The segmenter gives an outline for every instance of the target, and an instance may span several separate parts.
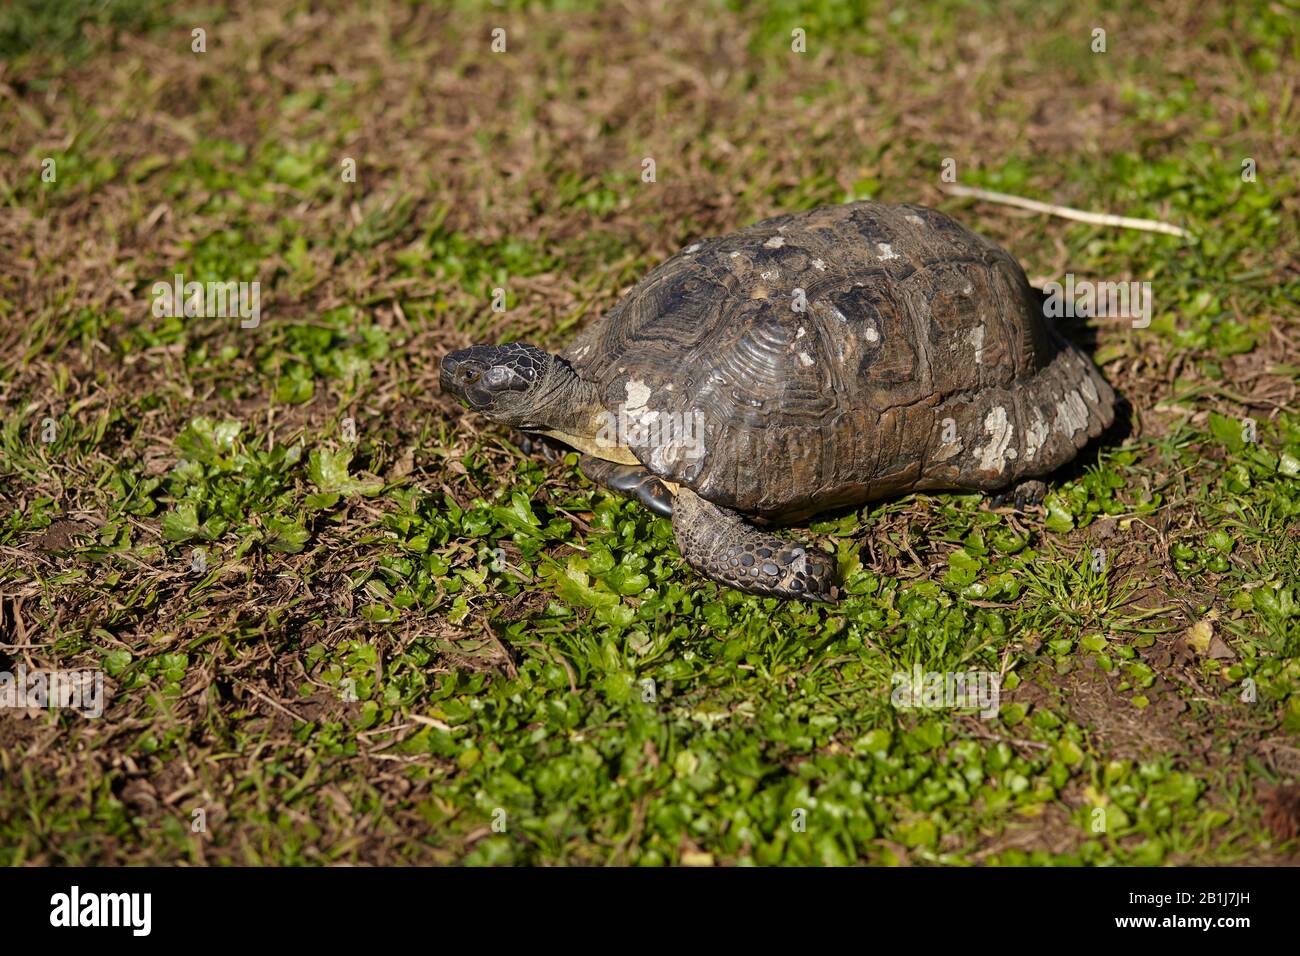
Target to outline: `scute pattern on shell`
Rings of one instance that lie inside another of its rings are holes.
[[[915,489],[965,488],[991,490],[1055,470],[1112,422],[1114,394],[1090,360],[1052,330],[1021,268],[1008,253],[939,212],[919,206],[858,202],[765,221],[731,235],[700,241],[653,270],[605,317],[581,335],[564,353],[581,375],[598,386],[608,408],[642,423],[689,422],[700,429],[689,455],[662,437],[673,430],[646,429],[647,440],[629,446],[654,473],[691,488],[708,500],[763,520],[795,520],[818,511]]]

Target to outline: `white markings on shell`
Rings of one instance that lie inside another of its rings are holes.
[[[628,384],[624,386],[628,394],[628,400],[623,406],[628,421],[629,431],[637,433],[626,437],[640,445],[645,440],[647,432],[659,419],[659,413],[646,406],[646,402],[650,402],[650,386],[635,378],[629,378]]]
[[[914,214],[909,214],[905,216],[906,220],[914,225],[923,226],[925,222],[920,217]]]
[[[689,246],[684,250],[685,254],[691,254],[697,251],[700,247],[700,243],[694,243]]]
[[[625,383],[626,399],[625,406],[629,410],[644,408],[652,393],[650,388],[643,382],[631,378]]]
[[[813,267],[820,271],[825,271],[826,265],[824,261],[819,258],[813,259],[811,263]]]
[[[760,277],[765,280],[771,282],[780,277],[779,270],[775,269],[760,272]]]
[[[898,254],[894,253],[892,249],[892,245],[888,243],[878,242],[877,247],[881,260],[891,260],[901,258]]]
[[[768,240],[763,244],[765,248],[774,249],[778,249],[785,245],[785,239],[781,236],[774,236]]]
[[[974,360],[979,365],[982,361],[983,344],[985,335],[985,329],[982,325],[968,331],[967,340],[974,350]]]
[[[1005,470],[1008,459],[1015,457],[1014,450],[1010,448],[1013,428],[1004,406],[995,406],[984,418],[984,427],[989,436],[988,444],[976,447],[973,452],[979,456],[979,466],[982,470],[1000,473]]]
[[[1095,385],[1090,376],[1085,374],[1080,386],[1080,390],[1084,398],[1089,402],[1095,404],[1098,400],[1099,396]]]
[[[625,382],[626,399],[622,411],[628,431],[619,437],[626,443],[649,447],[648,465],[662,472],[669,472],[679,465],[688,465],[702,461],[706,453],[703,432],[704,414],[697,409],[692,409],[685,413],[662,412],[647,407],[653,390],[645,383],[635,378]],[[673,385],[669,383],[664,386],[666,391],[673,391]]]
[[[1088,422],[1088,408],[1077,390],[1066,394],[1062,400],[1056,403],[1057,414],[1053,426],[1059,431],[1063,431],[1066,435],[1071,436],[1086,427]]]
[[[1031,462],[1046,440],[1049,434],[1049,427],[1039,408],[1033,407],[1033,420],[1027,429],[1026,436],[1025,459]]]
[[[800,364],[804,367],[810,367],[814,364],[814,360],[807,352],[799,351],[798,356]],[[799,326],[796,332],[795,341],[791,343],[789,347],[791,351],[796,349],[796,342],[806,336],[807,332],[805,326]]]
[[[878,330],[875,328],[874,324],[869,321],[864,324],[864,335],[867,340],[872,343],[875,343],[879,341],[880,337]]]

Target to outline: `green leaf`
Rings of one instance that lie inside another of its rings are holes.
[[[979,559],[973,556],[964,548],[959,548],[950,554],[948,559],[949,569],[944,579],[947,584],[960,587],[974,583],[982,565]]]
[[[1240,451],[1244,448],[1243,425],[1239,420],[1211,412],[1209,419],[1209,428],[1211,435],[1231,451]]]
[[[275,401],[286,404],[302,404],[310,400],[314,394],[315,383],[311,370],[309,366],[294,364],[277,379],[274,395]]]
[[[274,517],[266,518],[264,525],[264,542],[268,549],[284,553],[297,553],[301,551],[311,535],[302,524],[291,519]]]
[[[1056,747],[1056,755],[1068,766],[1077,766],[1083,761],[1084,755],[1082,751],[1077,744],[1067,739],[1059,741]]]
[[[175,445],[182,458],[206,464],[213,463],[234,450],[235,442],[242,427],[240,423],[228,420],[217,423],[206,417],[200,417],[193,420],[176,438]]]
[[[338,493],[348,497],[357,495],[370,496],[377,494],[383,487],[383,480],[372,476],[365,480],[360,480],[349,475],[349,466],[354,454],[349,450],[334,452],[324,448],[317,448],[310,453],[308,468],[308,476],[321,491],[327,493]]]
[[[1052,532],[1062,534],[1071,531],[1075,525],[1074,518],[1066,507],[1063,499],[1055,493],[1047,495],[1044,503],[1047,513],[1045,524],[1046,528]]]
[[[619,603],[618,595],[598,590],[591,586],[589,575],[571,560],[563,572],[555,575],[554,579],[557,586],[557,594],[563,600],[580,606],[594,608],[608,607]]]
[[[172,541],[186,541],[198,537],[200,533],[199,522],[197,514],[197,505],[192,502],[182,502],[173,510],[164,515],[161,524],[163,534],[166,539]]]
[[[533,512],[529,497],[520,492],[514,492],[511,496],[510,507],[493,507],[492,512],[493,518],[502,526],[512,531],[525,533],[530,535],[535,534],[541,523]]]
[[[116,677],[121,675],[130,664],[132,660],[132,654],[126,649],[117,649],[107,652],[104,656],[104,667],[109,676]]]

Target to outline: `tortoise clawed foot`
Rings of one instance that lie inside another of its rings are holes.
[[[829,602],[836,602],[840,596],[834,556],[758,531],[736,513],[715,505],[682,488],[677,495],[673,520],[674,530],[682,555],[692,567],[723,585],[762,596]]]
[[[991,498],[989,503],[991,508],[1000,508],[1005,506],[1009,503],[1013,503],[1016,511],[1023,512],[1032,506],[1040,505],[1047,493],[1047,487],[1044,482],[1037,480],[1027,480]]]
[[[580,462],[581,471],[591,480],[621,494],[635,498],[656,515],[671,518],[673,511],[673,497],[661,481],[644,467],[614,463],[585,455]]]
[[[773,583],[768,584],[760,593],[782,597],[834,603],[838,601],[840,592],[837,582],[837,570],[834,556],[819,549],[809,550],[789,542],[784,542],[784,546],[777,552],[773,562],[781,568],[780,577]],[[765,571],[771,568],[764,566]]]
[[[1014,502],[1018,511],[1024,511],[1030,506],[1039,506],[1045,498],[1048,489],[1044,482],[1036,480],[1021,482],[1015,489]]]
[[[673,496],[659,479],[651,476],[646,480],[642,481],[637,487],[636,496],[641,503],[653,513],[661,517],[671,518],[673,513]]]
[[[526,456],[540,455],[548,463],[553,464],[562,459],[564,452],[560,446],[543,437],[522,432],[517,441],[517,445]]]
[[[838,582],[838,572],[836,558],[827,552],[817,550],[809,554],[807,565],[807,597],[811,600],[833,603],[838,602],[841,594]]]
[[[731,587],[753,594],[791,599],[801,599],[834,603],[839,597],[834,557],[819,550],[809,550],[797,544],[769,535],[754,532],[749,536],[715,555],[711,564],[697,567],[708,576]]]

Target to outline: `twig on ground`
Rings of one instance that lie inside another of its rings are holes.
[[[1105,213],[1095,213],[1037,201],[1003,193],[956,184],[952,184],[945,187],[948,194],[1012,206],[1087,223],[1161,233],[1190,239],[1190,233],[1175,225],[1155,220],[1126,217]]]

